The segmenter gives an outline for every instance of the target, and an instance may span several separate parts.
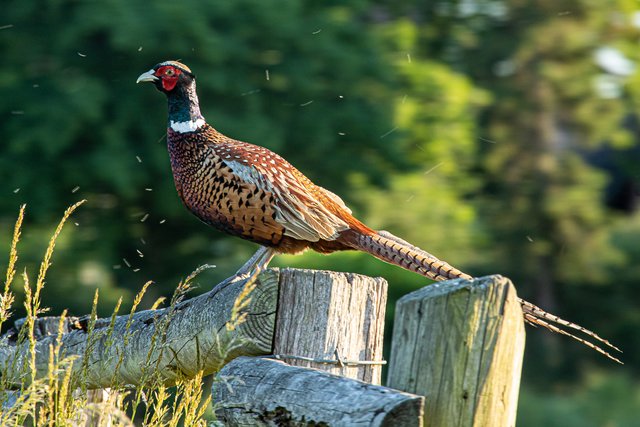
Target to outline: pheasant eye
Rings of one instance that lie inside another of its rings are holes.
[[[175,73],[174,69],[172,68],[167,68],[164,73],[167,76],[173,76]]]

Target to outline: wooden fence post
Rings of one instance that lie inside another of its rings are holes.
[[[509,280],[500,276],[490,276],[469,281],[454,280],[425,287],[400,299],[397,304],[389,365],[388,386],[397,389],[425,396],[424,426],[514,426],[525,339],[522,311],[513,286]]]
[[[381,378],[384,320],[387,291],[387,282],[381,278],[372,278],[352,273],[291,269],[280,270],[278,305],[276,319],[273,353],[290,365],[314,368],[375,384],[380,384]],[[303,360],[299,358],[319,360],[342,360],[343,364],[333,364]],[[352,364],[351,361],[362,361],[362,364]]]

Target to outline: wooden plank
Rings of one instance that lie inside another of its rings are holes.
[[[382,362],[384,320],[387,291],[387,282],[381,278],[372,278],[356,274],[293,269],[283,269],[280,273],[278,307],[273,352],[291,365],[310,367],[380,385],[382,364],[343,366],[332,364],[311,362],[288,357],[292,355],[315,359],[334,360],[338,357],[342,360]]]
[[[454,280],[427,286],[400,299],[397,304],[389,365],[388,385],[394,388],[425,396],[425,426],[513,426],[515,421],[525,339],[522,311],[514,287],[508,279],[500,276],[490,276],[469,281]]]
[[[214,405],[218,419],[224,426],[281,426],[383,427],[413,427],[422,425],[423,397],[370,384],[365,382],[333,375],[319,370],[290,366],[280,361],[251,357],[239,357],[225,366],[219,373],[213,387]]]

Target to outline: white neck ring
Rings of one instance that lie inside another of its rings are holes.
[[[205,120],[201,118],[196,120],[192,120],[181,122],[170,121],[170,128],[174,131],[180,133],[194,132],[205,124]]]

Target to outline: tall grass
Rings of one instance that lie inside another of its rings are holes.
[[[21,273],[25,295],[26,318],[17,335],[17,343],[8,343],[4,336],[0,346],[15,345],[28,345],[28,357],[0,366],[0,427],[29,425],[42,426],[133,426],[133,420],[146,426],[206,426],[211,410],[210,395],[203,390],[203,373],[201,369],[193,378],[180,377],[173,388],[166,386],[161,378],[153,351],[165,348],[166,332],[177,305],[191,288],[191,282],[207,265],[195,271],[179,284],[170,301],[167,313],[156,329],[142,372],[141,385],[134,387],[116,382],[116,374],[123,361],[123,355],[119,353],[111,388],[107,390],[86,390],[88,355],[97,340],[95,329],[99,296],[97,289],[87,327],[87,350],[83,357],[66,356],[61,352],[67,312],[60,314],[56,337],[51,345],[46,372],[39,372],[36,364],[37,318],[47,311],[41,304],[41,292],[45,285],[45,279],[54,251],[56,241],[69,217],[84,201],[80,201],[67,209],[48,243],[36,280],[33,284],[26,270]],[[0,298],[0,327],[10,318],[15,300],[12,290],[17,273],[18,247],[26,207],[22,205],[15,225],[4,286]],[[250,279],[234,304],[230,321],[227,326],[229,333],[244,321],[243,309],[248,303],[255,282]],[[147,282],[135,297],[126,325],[124,347],[131,337],[130,330],[134,314],[151,282]],[[220,344],[216,351],[225,359],[241,342],[220,340]],[[113,310],[106,333],[107,345],[111,342],[116,318],[122,302],[121,298]],[[159,298],[151,308],[157,308],[164,300]],[[20,379],[17,385],[13,380],[17,371]],[[82,369],[73,369],[78,363]]]

